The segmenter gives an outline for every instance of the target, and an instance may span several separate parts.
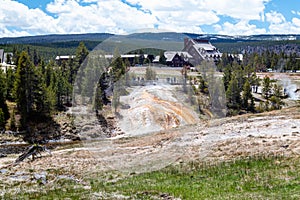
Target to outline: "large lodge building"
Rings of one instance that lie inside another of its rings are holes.
[[[195,66],[200,64],[203,60],[216,61],[220,59],[222,55],[218,49],[214,46],[207,40],[184,38],[184,47],[182,51],[165,51],[164,54],[166,65],[172,67],[182,67],[185,65]],[[149,59],[149,61],[155,63],[159,63],[160,57],[158,56],[154,57],[153,55],[141,54],[125,54],[120,56],[123,60],[127,59],[133,67],[136,63],[143,64],[144,59]],[[64,60],[73,59],[75,58],[72,56],[56,56],[56,60],[58,63]],[[105,55],[105,59],[111,60],[113,59],[113,55]]]
[[[216,61],[220,59],[222,55],[218,49],[214,46],[207,40],[185,38],[184,43],[184,47],[182,51],[165,51],[164,55],[166,59],[166,65],[170,66],[171,67],[182,67],[185,65],[195,66],[200,64],[203,60],[214,61]],[[153,62],[158,62],[159,58],[158,55]]]
[[[165,60],[165,64],[170,67],[174,67],[193,66],[199,65],[203,60],[211,61],[215,62],[222,58],[222,53],[214,46],[208,41],[210,40],[185,38],[184,41],[184,47],[182,51],[165,51],[164,54]],[[120,56],[123,60],[127,59],[132,66],[139,64],[143,64],[145,59],[148,59],[152,63],[160,63],[160,57],[158,56],[154,57],[153,55],[141,54],[125,54]],[[74,59],[74,56],[57,56],[55,60],[59,63],[64,60]],[[113,55],[106,55],[104,57],[110,61],[113,59]]]

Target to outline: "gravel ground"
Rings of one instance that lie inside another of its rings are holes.
[[[11,171],[8,173],[0,173],[1,178],[15,173],[20,170],[30,169],[36,171],[63,169],[66,173],[81,177],[88,173],[110,170],[118,170],[128,172],[141,172],[155,170],[162,168],[173,163],[193,161],[218,162],[245,157],[259,155],[273,155],[296,156],[300,155],[300,107],[293,107],[280,111],[275,111],[267,113],[254,115],[249,115],[206,121],[190,126],[185,126],[158,132],[133,137],[124,135],[123,137],[107,139],[98,141],[91,141],[83,143],[82,147],[53,150],[52,157],[45,153],[44,156],[34,161],[27,160],[18,166],[7,168],[4,166],[9,164],[15,159],[17,155],[9,155],[8,157],[0,159],[0,168]]]

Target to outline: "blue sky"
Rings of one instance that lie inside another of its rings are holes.
[[[126,34],[138,31],[144,30],[167,31],[216,34],[237,35],[272,34],[300,34],[300,0],[184,0],[150,0],[54,0],[0,0],[0,37],[11,37],[33,35],[55,34],[78,33],[91,33],[102,32],[120,34]]]

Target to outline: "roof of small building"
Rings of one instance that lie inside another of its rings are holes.
[[[159,62],[160,56],[159,55],[155,56],[155,57],[153,61],[154,62]]]
[[[242,61],[243,59],[243,54],[228,54],[228,56],[236,57],[237,58]]]
[[[121,58],[133,58],[143,56],[146,58],[148,57],[148,54],[123,54],[122,53]],[[105,55],[105,58],[110,59],[111,59],[115,56],[111,55]]]
[[[72,59],[76,58],[75,57],[74,55],[70,56],[56,56],[56,60],[66,60],[71,58]]]
[[[186,58],[192,58],[192,57],[188,52],[184,51],[166,51],[164,54],[164,55],[166,58],[167,63],[168,61],[172,61],[176,54],[180,56],[182,55]]]

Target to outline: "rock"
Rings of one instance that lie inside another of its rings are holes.
[[[84,126],[83,126],[81,130],[82,132],[86,132],[90,130],[94,129],[94,126],[88,125]]]
[[[126,105],[122,105],[121,108],[122,109],[130,109],[130,105],[128,104],[124,104]]]
[[[47,182],[46,175],[47,177],[47,172],[43,172],[39,173],[34,173],[34,179],[36,179],[36,180],[41,182],[42,184],[46,184]]]
[[[80,141],[81,140],[79,136],[71,133],[68,133],[63,136],[67,139],[69,139],[73,141]]]
[[[277,165],[280,165],[281,163],[281,162],[277,160],[278,161],[275,161],[276,166]]]
[[[299,134],[299,132],[292,132],[292,136],[298,136]]]
[[[109,120],[112,120],[116,118],[113,116],[107,116],[108,121]]]
[[[0,153],[0,158],[7,157],[7,155],[5,154]]]
[[[286,149],[290,146],[288,145],[281,145],[283,146],[279,146]]]
[[[68,175],[59,175],[57,178],[61,180],[61,179],[70,180],[75,182],[79,182],[77,179],[72,176]]]
[[[91,190],[91,186],[87,185],[88,186],[84,186],[83,189],[87,190]]]
[[[284,134],[283,137],[285,137],[289,136],[289,134]]]
[[[25,174],[25,172],[16,172],[15,175],[13,175],[10,177],[13,181],[26,182],[29,180],[30,180],[30,176]]]
[[[68,134],[67,133],[67,131],[65,130],[61,130],[62,135]]]

